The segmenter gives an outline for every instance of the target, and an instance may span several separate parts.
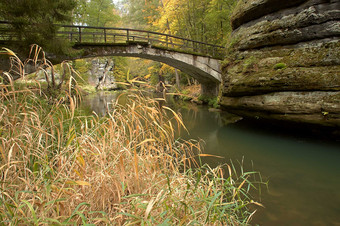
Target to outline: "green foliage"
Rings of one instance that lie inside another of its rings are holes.
[[[216,98],[212,98],[210,99],[208,104],[214,108],[218,109],[219,107],[220,109],[219,101],[218,97],[214,97]]]
[[[193,99],[190,95],[189,97],[190,91],[188,90],[183,90],[180,92],[179,99],[180,99],[184,101],[189,101]]]
[[[0,3],[0,17],[5,20],[13,22],[12,27],[19,41],[19,47],[25,49],[32,44],[38,44],[48,50],[53,47],[62,49],[62,45],[57,45],[60,43],[55,40],[55,35],[58,28],[53,24],[58,23],[69,22],[72,18],[71,13],[76,5],[76,0],[57,0],[53,1],[47,0],[23,0],[14,2],[10,0],[2,0]]]
[[[115,9],[115,6],[111,0],[80,0],[77,2],[77,6],[74,13],[74,19],[77,24],[81,24],[91,26],[97,26],[101,27],[108,26],[114,26],[120,19],[120,18]]]
[[[166,33],[200,41],[223,45],[227,42],[231,28],[229,21],[232,9],[233,9],[237,0],[160,0],[123,0],[124,10],[123,22],[128,26],[132,27],[158,31],[159,32]],[[160,72],[164,78],[172,84],[179,84],[180,76],[182,79],[182,84],[190,84],[189,80],[182,75],[176,77],[174,71],[167,73]],[[159,80],[154,73],[151,78],[154,84]],[[152,75],[142,70],[139,74],[148,75]],[[181,50],[186,53],[197,54],[190,51]],[[165,48],[161,46],[154,46],[157,48]]]
[[[249,70],[254,67],[254,63],[256,62],[256,58],[253,56],[252,56],[248,58],[243,61],[243,72],[247,72]]]
[[[151,67],[148,68],[149,73],[150,77],[150,81],[151,85],[157,85],[161,80],[162,82],[163,78],[160,72],[161,66],[161,64],[159,63],[153,63]]]
[[[114,76],[116,80],[116,81],[121,82],[127,82],[127,76],[128,70],[127,66],[128,66],[127,58],[121,57],[115,57],[113,58],[114,62]]]
[[[153,22],[159,18],[160,14],[159,10],[158,9],[160,5],[160,1],[158,0],[123,0],[124,10],[125,13],[123,17],[123,21],[129,26],[140,29],[154,30],[157,31],[157,27],[153,26]]]
[[[84,59],[81,59],[73,61],[73,68],[77,71],[78,71],[81,78],[78,78],[76,79],[79,85],[86,85],[88,83],[88,79],[89,75],[88,73],[92,66],[91,63],[88,62]]]
[[[208,106],[212,106],[212,107],[217,109],[220,108],[219,102],[219,98],[217,97],[212,97],[204,95],[200,95],[198,98],[198,100],[202,101],[204,103],[210,105]]]
[[[221,63],[221,67],[223,68],[228,66],[232,61],[230,58],[226,57]]]
[[[278,63],[274,66],[274,70],[277,70],[284,69],[288,66],[284,63]]]
[[[210,97],[209,97],[205,95],[200,95],[198,98],[198,100],[203,102],[204,103],[209,103]]]
[[[153,24],[158,27],[160,32],[167,32],[187,38],[217,44],[224,45],[231,31],[230,21],[229,23],[231,13],[237,1],[233,0],[186,0],[182,1],[176,0],[163,0],[162,3],[163,3],[159,9],[160,15],[159,19],[154,21]]]

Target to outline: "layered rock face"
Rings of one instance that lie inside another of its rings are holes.
[[[223,65],[223,85],[221,103],[227,110],[246,116],[260,117],[340,127],[340,0],[241,0],[232,18],[233,32],[230,43],[230,54]]]
[[[96,89],[101,91],[104,90],[113,90],[117,89],[117,85],[114,77],[112,72],[114,69],[114,61],[106,59],[98,60],[100,59],[95,58],[91,60],[92,66],[90,73],[89,71],[90,75],[88,79],[89,84],[96,87]]]

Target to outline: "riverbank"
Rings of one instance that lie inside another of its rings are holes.
[[[57,90],[64,95],[51,95],[50,85],[42,89],[40,83],[32,82],[28,87],[23,84],[17,85],[13,80],[8,84],[0,83],[0,108],[2,112],[0,116],[0,149],[1,159],[0,174],[3,175],[1,189],[0,219],[2,223],[18,225],[43,224],[116,224],[120,225],[139,224],[242,224],[250,222],[256,206],[262,206],[250,196],[252,185],[258,186],[257,182],[250,182],[249,177],[259,175],[255,172],[246,172],[242,169],[231,164],[212,168],[207,165],[201,165],[199,159],[208,156],[201,151],[198,141],[175,139],[175,128],[185,127],[180,115],[157,101],[139,94],[130,95],[125,106],[116,103],[106,118],[88,114],[78,107],[81,99],[76,85],[71,78],[66,85]]]

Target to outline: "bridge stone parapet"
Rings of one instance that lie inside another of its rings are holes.
[[[137,44],[117,45],[118,44],[110,45],[98,45],[94,44],[78,43],[75,48],[84,50],[82,56],[76,57],[79,58],[100,57],[107,56],[113,56],[136,57],[148,59],[164,63],[176,68],[198,80],[202,86],[202,94],[208,95],[210,96],[218,94],[218,88],[221,81],[221,75],[220,60],[205,56],[194,55],[189,53],[184,53],[160,48],[154,47],[151,45],[141,45]]]

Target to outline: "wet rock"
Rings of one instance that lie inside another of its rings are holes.
[[[329,126],[338,126],[340,122],[340,92],[277,92],[264,95],[237,97],[223,97],[222,100],[224,107],[228,109],[232,109],[235,113],[247,116],[260,117],[268,119],[273,119],[286,120],[298,122],[305,122]]]

